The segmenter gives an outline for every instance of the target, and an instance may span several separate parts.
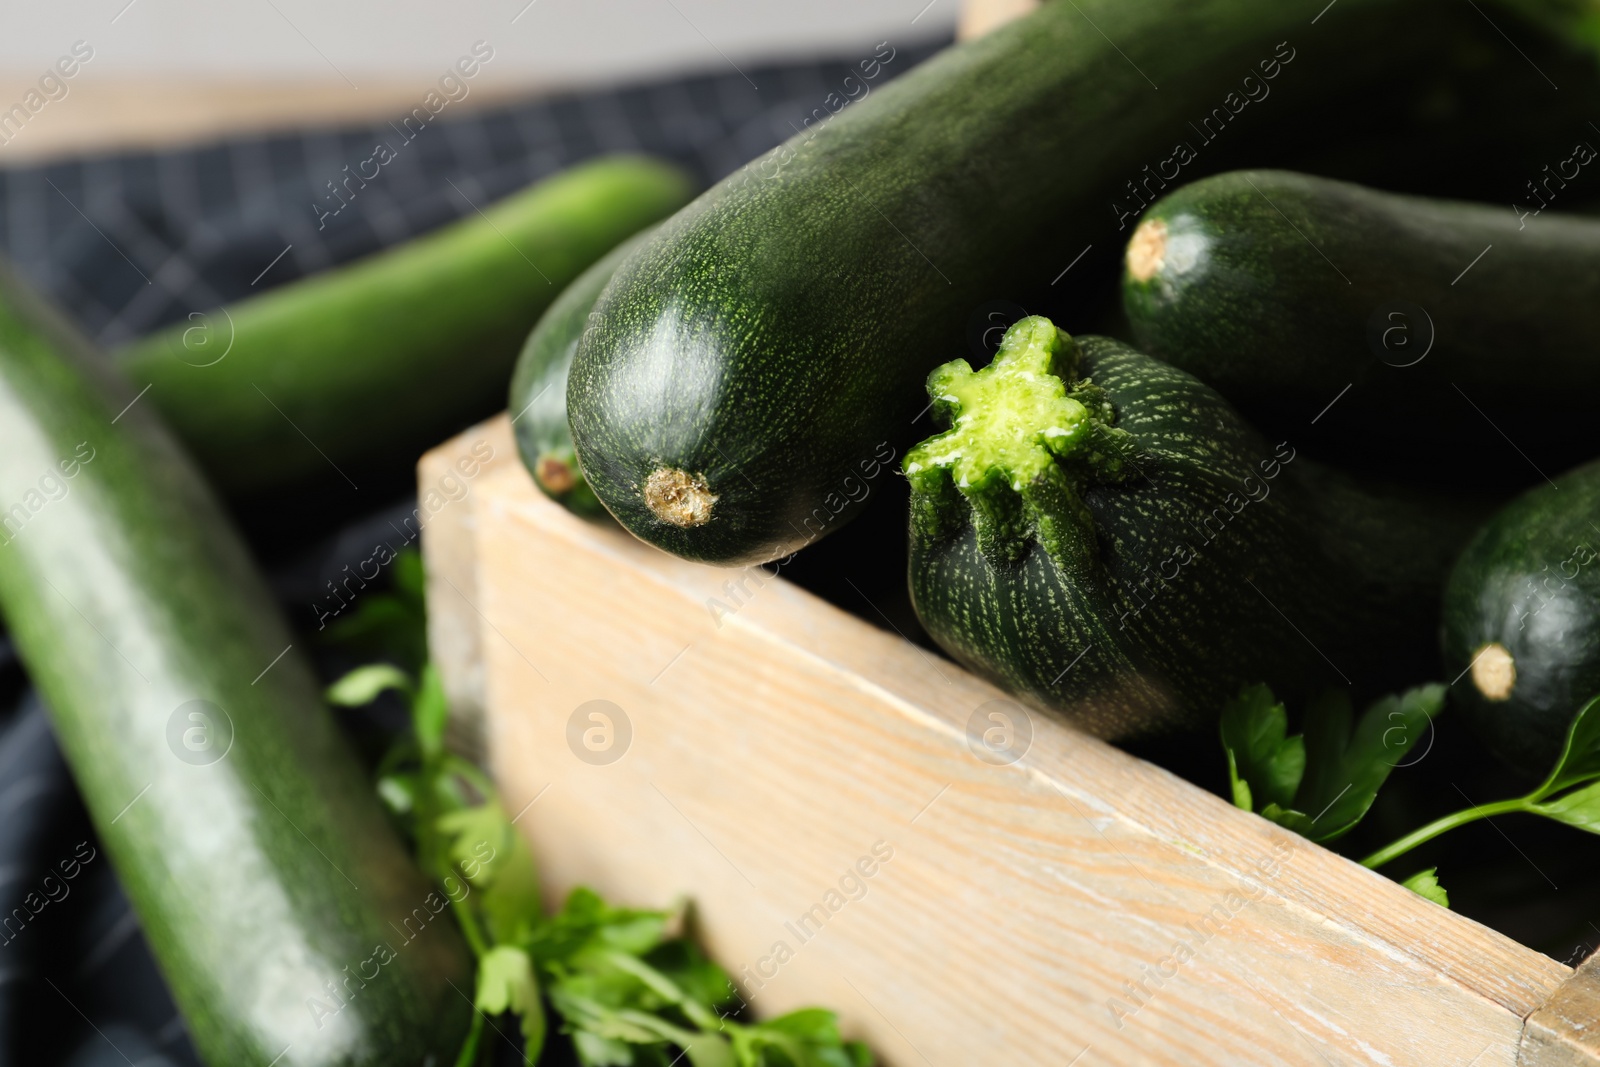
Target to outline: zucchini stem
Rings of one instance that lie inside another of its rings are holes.
[[[1112,427],[1116,411],[1104,391],[1077,376],[1080,351],[1076,342],[1047,319],[1035,315],[1010,326],[991,365],[975,372],[965,359],[936,367],[926,382],[936,418],[950,428],[909,450],[903,467],[913,491],[912,514],[916,530],[933,540],[948,536],[970,518],[983,556],[995,565],[1018,563],[1035,541],[1063,568],[1081,567],[1094,557],[1095,536],[1081,488],[1091,479],[1113,481],[1123,476],[1129,435]]]

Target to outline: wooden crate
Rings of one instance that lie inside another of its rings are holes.
[[[438,447],[419,464],[432,648],[470,743],[480,745],[540,863],[552,903],[580,883],[627,904],[657,907],[686,896],[696,906],[698,936],[763,1015],[814,1003],[838,1009],[848,1034],[866,1039],[888,1065],[1375,1064],[1492,1067],[1600,1063],[1600,975],[1591,961],[1577,972],[1128,754],[1018,705],[961,669],[778,578],[687,563],[650,548],[613,525],[581,521],[541,497],[518,461],[504,416]],[[1032,738],[1020,759],[996,765],[971,735],[995,724],[995,710]]]

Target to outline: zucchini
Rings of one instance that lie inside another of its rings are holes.
[[[953,426],[907,452],[904,465],[912,491],[909,562],[912,602],[925,629],[953,657],[1004,687],[1105,737],[1133,737],[1210,720],[1247,683],[1263,682],[1296,700],[1339,684],[1372,696],[1436,668],[1437,603],[1449,558],[1470,534],[1470,521],[1457,511],[1372,493],[1300,456],[1292,442],[1262,439],[1217,393],[1183,372],[1104,337],[1071,338],[1043,318],[1032,316],[1009,329],[991,366],[974,373],[963,359],[938,367],[927,379],[936,418]]]
[[[439,231],[318,276],[292,283],[157,332],[117,354],[123,370],[147,396],[217,485],[228,495],[243,496],[319,476],[333,478],[371,462],[407,470],[419,451],[496,407],[522,339],[561,288],[618,241],[681,207],[693,193],[690,179],[674,166],[647,158],[617,157],[577,166]]]
[[[587,482],[578,463],[567,418],[566,393],[572,361],[595,302],[623,260],[643,243],[648,231],[625,241],[588,269],[562,291],[530,333],[517,360],[510,387],[509,409],[519,454],[541,491],[579,515],[592,516],[606,514]]]
[[[1445,588],[1443,642],[1446,677],[1456,678],[1453,701],[1487,745],[1509,763],[1531,773],[1543,773],[1555,762],[1575,712],[1600,692],[1600,510],[1600,462],[1591,462],[1519,497],[1488,521],[1457,560]]]
[[[76,782],[200,1053],[209,1064],[384,1065],[451,1061],[466,1032],[473,1010],[451,986],[470,988],[472,960],[440,897],[413,864],[323,703],[319,686],[235,533],[193,463],[110,364],[0,268],[0,611],[50,714]]]
[[[1594,454],[1587,399],[1600,389],[1600,361],[1593,357],[1594,337],[1600,333],[1600,221],[1539,212],[1533,198],[1520,208],[1404,196],[1277,170],[1222,174],[1183,187],[1152,205],[1127,245],[1123,290],[1126,315],[1139,347],[1205,380],[1270,432],[1312,435],[1322,458],[1386,469],[1414,478],[1525,484],[1540,477],[1533,463],[1564,467]],[[1567,163],[1594,162],[1596,151],[1580,141]],[[1552,172],[1544,180],[1558,194],[1563,181]]]
[[[618,273],[597,304],[595,324],[580,345],[569,383],[570,426],[588,479],[604,505],[634,534],[681,557],[724,564],[757,563],[782,556],[839,527],[856,510],[843,487],[859,464],[909,438],[926,371],[957,354],[972,312],[1001,294],[1015,300],[1092,284],[1092,259],[1055,291],[1049,287],[1088,245],[1119,246],[1161,184],[1160,167],[1215,167],[1234,144],[1272,151],[1270,138],[1175,151],[1214,101],[1224,127],[1272,71],[1271,101],[1245,114],[1291,117],[1292,108],[1401,75],[1417,60],[1416,39],[1434,39],[1441,7],[1402,0],[1345,0],[1323,14],[1273,0],[1077,0],[1051,3],[985,36],[945,51],[722,181],[667,223]]]

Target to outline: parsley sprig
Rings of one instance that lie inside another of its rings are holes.
[[[378,765],[378,794],[413,840],[419,865],[441,888],[477,961],[474,1018],[455,1067],[473,1067],[480,1062],[487,1019],[509,1012],[518,1019],[524,1043],[524,1064],[536,1064],[553,1021],[571,1040],[579,1062],[588,1067],[867,1067],[874,1062],[864,1044],[842,1041],[834,1013],[813,1007],[759,1022],[741,1021],[742,1003],[728,974],[676,931],[681,914],[613,907],[588,888],[574,889],[556,914],[543,915],[537,870],[532,854],[502,806],[492,781],[474,764],[445,747],[448,704],[436,668],[425,664],[417,675],[387,663],[374,663],[351,671],[328,688],[327,696],[337,706],[365,706],[386,691],[396,691],[410,708],[410,727]],[[421,600],[420,568],[409,562],[394,593],[372,595],[370,619],[358,612],[348,625],[349,635],[378,636],[402,662],[418,648],[415,624],[422,616],[407,605]]]
[[[1426,733],[1432,719],[1444,705],[1444,686],[1425,686],[1375,702],[1355,724],[1349,695],[1335,691],[1322,695],[1308,706],[1303,735],[1287,736],[1287,712],[1265,685],[1248,686],[1223,712],[1220,729],[1228,760],[1234,804],[1248,811],[1260,804],[1260,815],[1317,842],[1331,841],[1347,833],[1364,817],[1391,771]]]
[[[1445,687],[1436,683],[1378,700],[1355,723],[1348,695],[1327,694],[1308,705],[1303,735],[1287,735],[1287,712],[1264,685],[1249,686],[1223,711],[1221,729],[1235,805],[1263,816],[1320,843],[1346,834],[1366,815],[1382,785],[1443,707]],[[1466,808],[1435,820],[1362,859],[1362,865],[1378,869],[1446,831],[1492,816],[1517,813],[1547,817],[1593,833],[1600,833],[1600,696],[1580,708],[1570,726],[1561,755],[1544,782],[1524,796]],[[1446,907],[1449,899],[1433,867],[1414,874],[1401,884]]]
[[[1366,866],[1376,868],[1450,829],[1494,815],[1520,813],[1546,817],[1592,833],[1600,833],[1600,696],[1596,696],[1580,709],[1570,725],[1562,751],[1550,773],[1541,784],[1524,796],[1467,808],[1435,820],[1369,856],[1361,862]]]

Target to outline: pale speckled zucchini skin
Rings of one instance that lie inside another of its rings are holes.
[[[1430,676],[1437,668],[1438,598],[1450,559],[1471,533],[1471,514],[1368,492],[1297,454],[1293,442],[1272,443],[1253,430],[1219,394],[1183,372],[1107,338],[1082,337],[1081,375],[1106,390],[1117,412],[1116,427],[1132,436],[1131,474],[1114,483],[1089,482],[1082,491],[1095,530],[1090,562],[1063,566],[1034,544],[1017,564],[993,565],[980,554],[971,523],[911,523],[909,577],[914,606],[927,632],[957,660],[1037,705],[1055,709],[1095,734],[1123,739],[1206,722],[1246,684],[1264,681],[1289,699],[1336,686],[1374,694]],[[967,502],[952,489],[943,503],[913,498],[913,515]]]
[[[450,985],[471,989],[473,962],[443,900],[411,861],[324,703],[317,683],[240,541],[190,459],[135,392],[100,355],[0,268],[0,498],[13,524],[0,534],[0,611],[41,694],[89,812],[202,1057],[211,1064],[245,1067],[406,1067],[453,1062],[473,1010]],[[192,720],[184,707],[196,699],[221,708],[234,731],[220,758],[222,716]]]

